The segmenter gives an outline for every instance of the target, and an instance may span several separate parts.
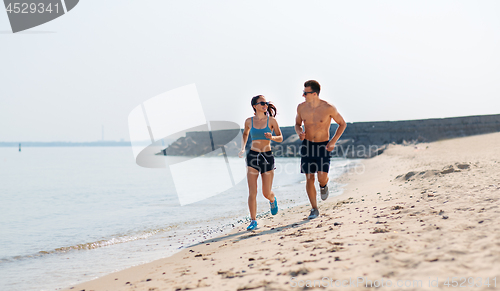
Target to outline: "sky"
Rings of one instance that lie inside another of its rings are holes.
[[[104,126],[104,140],[129,140],[128,117],[133,109],[156,95],[195,83],[206,120],[232,121],[242,126],[245,119],[253,115],[250,98],[261,93],[278,108],[277,120],[282,127],[294,125],[297,104],[302,102],[303,83],[310,79],[318,80],[322,87],[320,98],[334,104],[347,122],[378,121],[436,118],[500,113],[500,1],[337,1],[323,0],[301,1],[245,1],[83,0],[66,15],[21,33],[12,33],[6,12],[0,12],[0,142],[43,141],[65,141],[80,142],[101,140]],[[168,126],[190,115],[190,104],[180,98],[170,103],[180,117],[170,113],[165,119]]]

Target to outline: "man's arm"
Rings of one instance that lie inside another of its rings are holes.
[[[343,133],[347,126],[347,125],[343,118],[334,106],[332,106],[332,112],[330,116],[335,122],[339,125],[334,135],[327,145],[327,150],[329,151],[333,151],[335,144],[339,139]]]
[[[295,130],[298,135],[300,139],[300,140],[304,140],[305,136],[305,131],[303,130],[302,123],[303,121],[300,115],[299,110],[299,109],[300,104],[297,108],[297,112],[295,124]]]

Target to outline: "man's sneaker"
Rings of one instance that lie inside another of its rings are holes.
[[[329,195],[329,191],[328,184],[323,187],[320,186],[321,199],[324,200],[326,200],[327,199]]]
[[[309,214],[308,219],[313,219],[318,217],[319,215],[319,210],[317,209],[311,209],[310,216]]]
[[[253,230],[257,228],[257,221],[255,220],[251,220],[251,223],[250,224],[247,228],[247,230]]]
[[[271,212],[272,215],[276,215],[278,212],[277,198],[275,196],[274,198],[274,202],[270,202]]]

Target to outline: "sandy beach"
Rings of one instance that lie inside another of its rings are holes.
[[[338,181],[346,185],[343,194],[320,203],[320,216],[313,220],[304,220],[309,213],[308,205],[280,211],[277,216],[258,219],[259,229],[248,233],[242,225],[229,234],[192,246],[170,257],[108,275],[64,290],[104,291],[135,290],[157,291],[162,290],[299,290],[310,288],[330,290],[358,290],[375,287],[385,290],[433,290],[437,289],[490,290],[500,289],[500,227],[497,223],[500,218],[500,133],[496,133],[413,145],[390,145],[382,155],[363,161]]]

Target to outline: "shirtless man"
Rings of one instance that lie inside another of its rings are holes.
[[[301,172],[306,174],[306,191],[312,207],[310,214],[308,218],[313,219],[319,216],[319,212],[316,198],[317,194],[315,186],[315,173],[317,173],[322,200],[326,200],[328,196],[328,175],[330,164],[330,153],[334,148],[336,143],[346,128],[346,123],[335,107],[327,102],[319,98],[320,86],[318,82],[314,80],[309,80],[304,83],[303,97],[305,97],[305,102],[298,105],[296,119],[295,130],[299,137],[303,142],[301,148]],[[331,118],[339,125],[334,135],[331,139],[329,133]]]

